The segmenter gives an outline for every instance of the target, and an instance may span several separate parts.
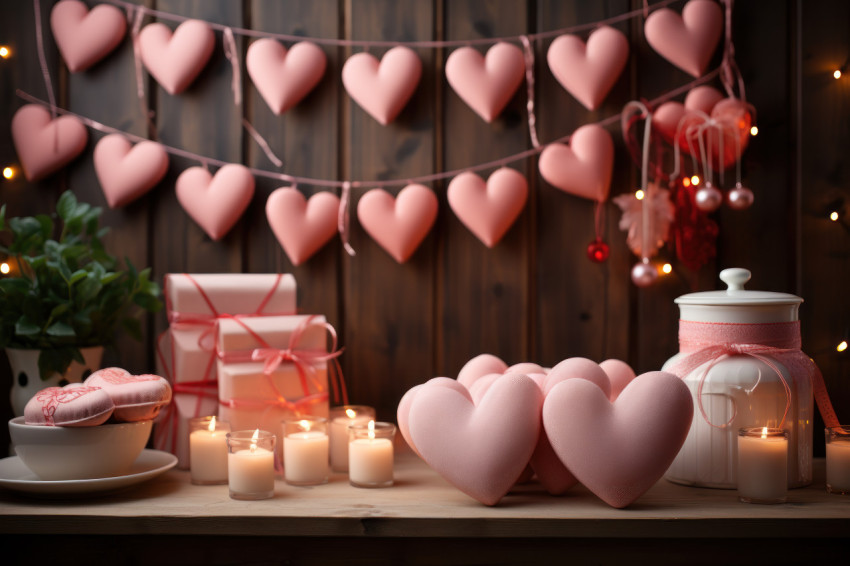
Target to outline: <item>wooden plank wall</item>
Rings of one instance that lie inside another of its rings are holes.
[[[675,296],[718,287],[718,269],[740,265],[753,270],[752,288],[797,293],[807,299],[802,310],[804,349],[820,363],[840,416],[850,420],[850,364],[833,348],[848,333],[848,252],[850,248],[847,157],[850,81],[831,79],[831,70],[848,63],[850,7],[841,0],[771,2],[736,2],[733,34],[749,100],[757,107],[760,135],[752,140],[743,163],[745,184],[755,192],[756,204],[744,213],[723,209],[714,215],[721,228],[716,259],[696,274],[676,264],[676,272],[646,290],[633,287],[628,276],[634,261],[617,226],[620,210],[609,202],[604,208],[604,236],[611,246],[611,258],[604,264],[589,263],[584,249],[593,238],[594,204],[554,189],[538,176],[535,158],[510,164],[529,178],[529,204],[500,244],[489,251],[452,215],[445,196],[446,181],[432,184],[441,205],[436,225],[409,262],[398,266],[352,218],[351,241],[358,254],[350,258],[336,240],[300,267],[291,266],[265,220],[265,199],[280,183],[258,177],[256,195],[243,218],[222,242],[211,242],[180,207],[172,190],[177,176],[196,162],[173,156],[164,182],[127,208],[106,211],[110,249],[142,266],[151,265],[158,280],[167,272],[293,272],[299,282],[299,310],[325,314],[339,331],[346,350],[342,361],[352,401],[378,406],[380,418],[393,419],[396,402],[409,387],[438,375],[454,376],[467,359],[484,351],[498,354],[510,363],[530,360],[549,366],[568,356],[627,359],[639,372],[656,369],[677,350]],[[444,79],[444,63],[451,49],[418,49],[424,76],[410,103],[392,124],[382,128],[346,95],[339,78],[344,59],[363,48],[324,47],[329,67],[320,84],[303,102],[280,118],[273,115],[247,77],[243,56],[252,39],[236,36],[242,62],[244,104],[233,105],[230,64],[224,56],[220,32],[211,62],[184,95],[170,96],[150,78],[147,82],[148,101],[161,142],[203,155],[270,171],[275,168],[239,124],[245,116],[270,143],[290,174],[338,180],[400,179],[478,164],[529,148],[524,84],[497,121],[486,125],[455,94]],[[643,6],[639,0],[444,0],[332,0],[277,2],[258,0],[138,0],[148,7],[231,26],[317,37],[406,41],[493,37],[550,30],[609,18]],[[630,38],[629,65],[601,108],[589,113],[559,86],[545,64],[550,39],[534,44],[539,135],[543,143],[565,136],[581,125],[615,115],[632,98],[650,99],[688,82],[691,78],[657,56],[644,40],[640,17],[615,25]],[[61,106],[139,136],[151,134],[137,100],[130,37],[112,54],[88,72],[68,74],[48,30],[45,43],[48,65]],[[0,63],[0,131],[8,132],[12,113],[24,103],[13,94],[16,88],[47,98],[37,61],[32,2],[4,2],[0,8],[0,42],[12,46],[15,57]],[[86,153],[60,174],[34,185],[20,179],[0,184],[0,198],[12,215],[49,211],[62,189],[70,186],[80,198],[107,208],[93,171],[91,152],[103,134],[93,131]],[[164,314],[148,320],[144,345],[122,339],[106,360],[139,372],[153,369],[153,337],[166,326]],[[638,179],[617,127],[610,127],[617,146],[612,196],[633,190]],[[9,135],[0,136],[0,162],[16,162]],[[845,223],[826,221],[829,206],[839,206]],[[11,378],[5,363],[0,364],[0,390],[6,390]],[[44,0],[41,14],[46,27],[52,2]],[[352,212],[366,189],[354,189]],[[368,51],[380,57],[387,49],[371,47]],[[323,189],[299,185],[307,195]]]

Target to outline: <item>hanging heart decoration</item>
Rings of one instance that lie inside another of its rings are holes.
[[[285,187],[277,189],[271,193],[266,203],[266,215],[270,226],[278,241],[293,264],[297,266],[307,260],[326,244],[336,233],[340,199],[335,194],[325,191],[314,194],[307,200],[297,188]]]
[[[608,196],[613,168],[614,146],[611,136],[604,128],[594,124],[590,124],[581,127],[572,134],[569,146],[558,143],[549,144],[542,152],[539,159],[538,167],[541,174],[548,183],[567,193],[604,203]]]
[[[526,203],[528,192],[527,181],[523,175],[511,168],[500,168],[491,174],[486,182],[475,173],[467,172],[460,174],[450,182],[447,191],[447,196],[450,207],[467,228],[483,243],[489,248],[494,247],[501,239],[520,214]]]
[[[254,193],[255,181],[249,170],[244,166],[237,164],[227,164],[219,169],[214,176],[203,167],[189,167],[178,177],[175,188],[178,200],[184,209],[212,240],[217,241],[227,233],[239,219],[249,204]]]
[[[117,7],[104,4],[100,4],[89,10],[87,5],[77,0],[62,0],[52,7],[50,21],[51,27],[58,49],[70,72],[75,73],[87,69],[102,59],[120,44],[126,32],[126,17]]]
[[[143,141],[133,146],[122,134],[111,134],[101,139],[95,147],[93,159],[96,174],[108,204],[110,208],[122,207],[143,195],[159,183],[168,170],[169,161],[167,153],[160,144],[150,141]]]
[[[296,43],[288,50],[276,40],[269,38],[264,38],[252,43],[247,51],[246,60],[247,71],[261,96],[276,115],[282,114],[300,102],[321,80],[326,68],[327,58],[323,50],[315,44],[307,41]]]
[[[667,7],[652,12],[646,19],[644,30],[647,41],[656,52],[672,64],[698,79],[705,72],[723,32],[723,14],[720,5],[712,0],[690,0],[683,8],[681,16]]]
[[[358,53],[350,57],[343,66],[342,73],[343,85],[353,100],[376,120],[385,126],[394,120],[407,103],[415,91],[421,78],[422,64],[418,56],[412,49],[402,46],[396,46],[385,53],[380,62],[371,54],[364,52]]]
[[[685,135],[689,124],[703,122],[699,114],[710,115],[714,106],[725,97],[720,91],[710,86],[699,86],[689,91],[684,100],[684,104],[676,101],[669,101],[662,104],[652,113],[652,127],[669,143],[673,143],[678,131],[679,134],[679,142],[683,151],[690,152]],[[681,121],[686,115],[694,116],[693,121],[689,118],[685,123]]]
[[[57,171],[72,161],[85,149],[88,137],[87,129],[80,120],[72,116],[61,116],[54,119],[46,108],[37,104],[30,104],[22,107],[14,113],[11,125],[12,136],[15,148],[26,178],[31,182],[40,180]]]
[[[727,98],[718,102],[711,111],[711,118],[717,127],[706,128],[706,142],[711,156],[712,166],[716,169],[722,167],[724,169],[737,162],[748,145],[750,137],[750,129],[752,125],[752,115],[748,105],[737,99]]]
[[[586,43],[574,35],[562,35],[554,40],[547,51],[547,62],[552,73],[561,85],[574,97],[589,110],[596,110],[615,84],[626,65],[629,54],[629,45],[626,36],[621,32],[609,26],[601,26],[591,33]]]
[[[395,198],[383,189],[372,189],[360,198],[357,208],[357,216],[362,226],[373,239],[399,263],[405,263],[428,234],[436,219],[438,210],[438,199],[430,189],[420,184],[411,184],[403,188]]]
[[[486,122],[492,122],[502,111],[522,83],[525,72],[525,62],[522,50],[515,45],[503,42],[499,42],[488,49],[486,56],[482,56],[479,51],[472,47],[463,47],[453,51],[446,61],[445,71],[448,82],[461,99]]]
[[[181,93],[193,82],[209,60],[215,45],[215,36],[210,26],[205,22],[198,20],[189,20],[182,23],[173,31],[163,23],[152,23],[143,28],[138,36],[141,60],[150,73],[169,94],[174,95]]]

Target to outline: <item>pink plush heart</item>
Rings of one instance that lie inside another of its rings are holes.
[[[495,382],[506,375],[514,375],[514,373],[505,374],[499,373],[491,373],[480,377],[471,384],[468,388],[469,394],[474,404],[478,405]],[[516,373],[516,375],[521,375],[523,374]]]
[[[408,423],[411,404],[417,393],[424,387],[431,387],[438,386],[452,389],[472,400],[466,388],[455,380],[450,378],[442,377],[438,377],[432,379],[425,383],[417,385],[407,391],[400,401],[397,410],[397,419],[399,430],[406,442],[417,455],[420,455],[411,437]]]
[[[707,128],[705,140],[711,155],[712,165],[715,169],[728,167],[738,161],[749,142],[752,119],[749,108],[742,101],[732,98],[727,98],[718,102],[711,111],[711,118],[720,128]]]
[[[490,249],[497,244],[520,214],[527,200],[528,188],[526,178],[514,169],[503,167],[492,173],[486,183],[475,173],[467,172],[460,174],[450,182],[447,191],[448,201],[453,211],[468,229]]]
[[[361,197],[357,209],[358,219],[367,233],[399,263],[404,263],[414,252],[430,230],[436,219],[438,208],[437,198],[429,188],[418,184],[411,184],[403,188],[395,198],[383,189],[372,189]]]
[[[609,359],[598,364],[605,372],[609,378],[610,388],[609,401],[614,402],[625,388],[636,376],[632,368],[625,362],[615,359]]]
[[[597,386],[582,379],[570,379],[557,384],[546,396],[542,412],[544,427],[553,448],[562,462],[581,483],[611,506],[621,508],[633,502],[657,482],[665,472],[683,444],[689,430],[693,414],[693,404],[688,387],[677,376],[663,372],[648,372],[634,379],[623,391],[613,405]]]
[[[540,365],[530,362],[521,362],[508,367],[504,373],[520,373],[528,375],[531,374],[543,374],[548,373]]]
[[[445,71],[448,82],[461,99],[483,119],[489,123],[498,116],[513,96],[523,80],[525,69],[524,57],[521,48],[505,42],[499,42],[488,49],[485,58],[474,47],[462,47],[452,52],[446,62]]]
[[[117,7],[104,4],[99,4],[90,11],[84,3],[76,0],[62,0],[53,7],[50,20],[52,32],[58,48],[70,72],[74,73],[85,70],[103,58],[120,44],[126,31],[126,17]]]
[[[416,394],[411,404],[408,423],[410,434],[423,459],[444,478],[465,493],[487,505],[495,505],[512,487],[525,469],[540,431],[540,412],[543,396],[536,384],[525,375],[509,375],[497,380],[476,407],[468,397],[457,391],[446,387],[423,387]]]
[[[278,189],[271,193],[266,204],[266,215],[271,228],[293,265],[299,265],[308,259],[329,241],[337,231],[337,223],[340,201],[337,196],[329,192],[320,192],[312,195],[308,201],[297,189],[289,187]]]
[[[143,141],[133,146],[122,134],[111,134],[100,140],[94,149],[94,167],[105,197],[110,208],[121,207],[140,197],[154,187],[163,177],[168,169],[169,161],[167,153],[160,144],[150,141]]]
[[[30,104],[22,107],[15,113],[11,123],[12,136],[17,153],[26,177],[30,181],[38,181],[67,165],[85,149],[88,136],[87,130],[80,120],[72,116],[63,116],[53,119],[47,109],[37,104]]]
[[[506,363],[496,356],[484,353],[477,356],[469,360],[461,369],[457,377],[457,381],[468,388],[478,379],[485,375],[493,373],[504,373],[508,367]]]
[[[181,205],[199,226],[214,240],[219,240],[232,228],[249,204],[254,192],[255,181],[248,169],[238,164],[229,164],[219,168],[214,177],[204,167],[192,167],[185,170],[176,180],[176,194]]]
[[[550,70],[561,85],[589,110],[594,110],[599,106],[618,79],[628,60],[629,46],[626,36],[621,32],[609,26],[601,26],[591,33],[586,44],[578,37],[573,35],[562,35],[555,39],[550,46],[547,53],[547,59]]]
[[[564,360],[553,367],[546,376],[543,383],[543,389],[544,395],[548,395],[551,390],[559,383],[568,379],[580,378],[595,384],[609,398],[611,391],[611,384],[608,376],[600,365],[589,359],[581,357],[573,357]]]
[[[346,91],[361,107],[381,124],[386,125],[393,121],[412,96],[421,78],[422,68],[421,60],[412,49],[402,46],[396,46],[386,52],[380,62],[371,54],[364,52],[358,53],[350,57],[343,66],[342,78]]]
[[[695,77],[701,77],[709,63],[723,31],[723,14],[720,5],[711,0],[691,0],[684,6],[681,16],[670,9],[664,8],[652,12],[646,19],[644,30],[647,41],[656,52],[674,65]]]
[[[572,134],[569,146],[558,143],[549,144],[540,155],[538,166],[541,174],[546,181],[565,192],[581,197],[601,202],[606,201],[610,188],[614,154],[614,145],[610,135],[604,128],[594,124],[589,124],[579,128]]]
[[[173,96],[183,92],[199,74],[209,60],[215,45],[215,36],[208,23],[198,20],[188,20],[179,25],[173,33],[169,27],[161,23],[152,23],[142,29],[138,37],[141,59],[147,69],[162,87]]]
[[[679,135],[679,142],[683,150],[691,153],[684,135],[688,122],[680,122],[685,115],[696,112],[709,116],[714,106],[725,97],[721,92],[711,86],[700,86],[691,90],[685,97],[684,104],[673,101],[663,103],[654,112],[652,118],[652,125],[668,143],[673,143],[678,131]]]
[[[246,57],[247,71],[260,94],[275,114],[280,115],[295,105],[309,93],[320,81],[326,69],[327,58],[323,50],[313,43],[306,41],[297,43],[288,50],[277,41],[270,38],[264,38],[252,43],[248,49]]]

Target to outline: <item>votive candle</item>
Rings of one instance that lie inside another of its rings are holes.
[[[826,486],[829,493],[844,495],[850,494],[850,426],[826,427]]]
[[[273,433],[258,430],[252,431],[240,431],[227,433],[228,453],[228,482],[231,499],[254,500],[271,498],[274,494],[274,447],[276,438]]]
[[[371,407],[360,405],[345,405],[331,408],[329,422],[330,464],[333,471],[338,472],[348,472],[349,456],[349,434],[348,427],[352,424],[365,424],[375,419],[375,410]]]
[[[297,420],[284,421],[284,430],[283,446],[284,458],[284,477],[286,482],[293,485],[316,485],[326,483],[328,479],[329,459],[329,440],[326,429],[327,423],[326,419],[318,417],[311,417]]]
[[[189,439],[190,451],[190,475],[192,483],[198,485],[216,485],[228,483],[228,453],[226,435],[230,430],[230,424],[213,416],[207,416],[190,419],[190,435]]]
[[[751,503],[784,503],[787,498],[788,477],[787,472],[788,462],[787,458],[788,448],[787,434],[783,429],[763,427],[744,428],[739,431],[738,442],[737,490],[741,501]]]
[[[349,425],[349,478],[351,485],[358,487],[387,487],[393,485],[393,465],[394,457],[393,440],[395,433],[395,425],[388,423],[371,420],[366,424]]]

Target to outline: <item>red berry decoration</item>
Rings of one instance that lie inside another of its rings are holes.
[[[610,249],[607,243],[604,242],[601,238],[597,238],[587,246],[587,255],[590,260],[596,263],[600,263],[605,262],[608,258],[610,253]]]

